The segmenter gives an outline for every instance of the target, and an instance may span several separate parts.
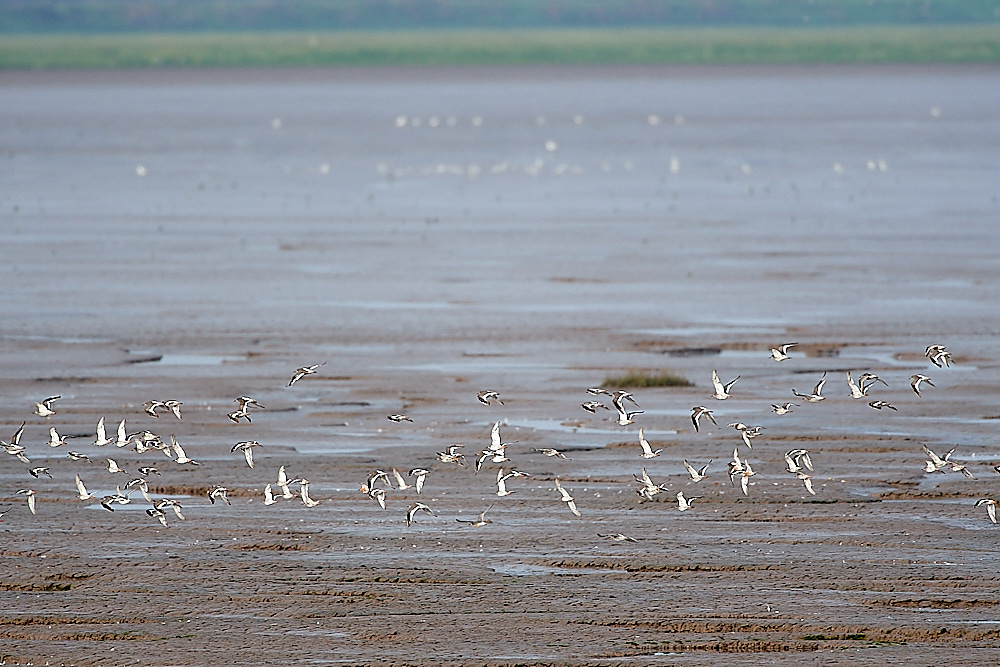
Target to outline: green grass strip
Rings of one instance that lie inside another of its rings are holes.
[[[0,69],[203,67],[475,65],[596,65],[797,63],[993,63],[1000,61],[1000,24],[966,26],[894,26],[830,28],[716,28],[402,31],[356,32],[141,33],[82,35],[8,35],[0,37]]]

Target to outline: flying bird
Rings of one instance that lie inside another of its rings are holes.
[[[712,375],[712,382],[714,389],[712,397],[718,400],[724,400],[732,396],[729,391],[738,379],[741,377],[738,375],[728,383],[722,384],[716,370],[713,370]]]
[[[415,502],[408,508],[406,516],[406,524],[408,528],[413,521],[415,515],[418,511],[422,511],[432,516],[436,516],[432,510],[426,505],[420,502]]]
[[[52,408],[52,403],[61,398],[61,395],[57,395],[45,399],[39,403],[35,403],[35,409],[34,414],[47,418],[53,415],[57,414]]]
[[[639,430],[639,442],[641,449],[640,457],[646,459],[658,457],[663,448],[653,451],[649,442],[644,437],[644,433],[642,427]]]
[[[293,375],[287,386],[290,387],[304,376],[314,374],[316,373],[318,368],[324,366],[327,362],[298,368]]]
[[[921,374],[915,374],[910,377],[910,384],[915,394],[919,397],[921,397],[920,386],[922,382],[932,387],[936,387],[928,376]]]
[[[713,424],[717,425],[717,423],[712,415],[713,411],[701,406],[695,406],[692,410],[691,419],[696,432],[699,432],[699,420],[703,417],[707,417]]]
[[[790,343],[781,345],[777,348],[771,348],[770,350],[771,358],[775,361],[779,362],[792,358],[788,354],[788,349],[799,344],[797,343]]]
[[[575,500],[566,489],[563,488],[559,480],[555,480],[556,489],[560,492],[562,501],[566,503],[567,506],[574,515],[578,517],[582,516],[575,504]]]
[[[825,371],[821,379],[815,386],[811,394],[802,394],[798,392],[793,388],[792,393],[806,401],[813,403],[821,401],[826,399],[821,393],[826,380],[826,375]]]
[[[504,405],[503,401],[501,400],[498,392],[491,390],[478,391],[477,400],[481,403],[488,406],[491,405],[491,401],[493,400],[497,401],[500,405]]]

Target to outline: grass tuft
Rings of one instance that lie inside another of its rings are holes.
[[[659,372],[653,373],[642,371],[629,371],[621,375],[605,377],[603,386],[623,388],[666,387],[685,387],[694,386],[692,382],[681,376],[668,372]]]

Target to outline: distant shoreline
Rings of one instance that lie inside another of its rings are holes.
[[[247,32],[6,35],[0,42],[0,70],[139,69],[206,67],[300,67],[585,65],[892,64],[1000,63],[1000,24],[936,26],[875,26],[823,28],[710,28],[459,30],[350,32]]]

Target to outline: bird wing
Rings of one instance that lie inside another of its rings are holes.
[[[826,374],[825,372],[820,381],[814,386],[813,394],[817,396],[821,395],[822,390],[824,385],[826,381]]]
[[[573,500],[567,501],[567,505],[573,514],[578,517],[583,516],[577,508]]]
[[[288,485],[288,479],[285,470],[285,466],[281,466],[279,469],[277,483],[279,487]]]
[[[77,474],[75,478],[76,487],[78,490],[81,498],[86,497],[90,495],[87,491],[83,482],[78,474]]]
[[[687,460],[684,460],[683,463],[684,466],[689,475],[693,478],[697,477],[697,471],[691,466]]]
[[[501,445],[501,440],[499,431],[500,425],[500,421],[497,421],[493,426],[491,432],[491,442],[490,449],[498,449]]]
[[[250,468],[253,469],[254,467],[252,448],[248,446],[244,448],[244,455],[247,462]]]
[[[996,509],[994,503],[987,504],[987,511],[990,518],[993,523],[997,523],[996,514]]]
[[[744,475],[741,480],[741,486],[744,494],[748,496],[748,484],[749,476]]]
[[[712,382],[714,389],[715,393],[720,395],[726,392],[721,382],[716,370],[713,370],[712,375]]]

